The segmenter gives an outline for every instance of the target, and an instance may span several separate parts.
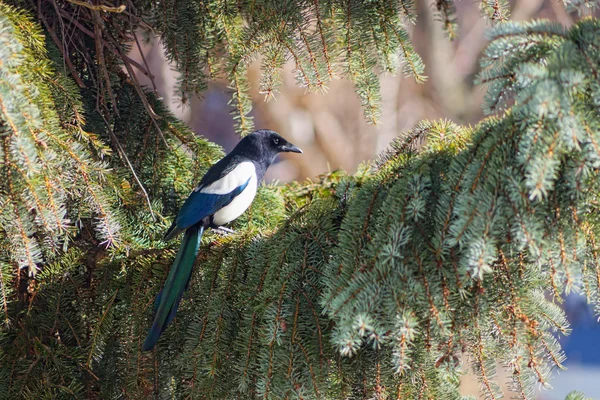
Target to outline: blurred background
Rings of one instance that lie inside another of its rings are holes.
[[[257,90],[260,73],[260,60],[254,63],[249,70],[254,108],[252,113],[256,128],[274,129],[304,150],[302,157],[284,157],[268,170],[267,181],[277,180],[281,182],[307,179],[340,168],[352,174],[359,164],[369,160],[386,148],[391,140],[423,119],[447,118],[460,124],[476,124],[483,116],[481,105],[486,89],[473,84],[479,67],[479,57],[487,42],[485,33],[491,27],[490,22],[481,17],[478,0],[456,0],[459,36],[450,43],[446,37],[432,7],[433,0],[417,0],[418,23],[409,30],[414,46],[425,62],[427,81],[419,85],[410,78],[385,74],[381,76],[382,116],[377,126],[367,125],[352,83],[344,78],[330,83],[326,93],[309,93],[296,86],[292,64],[288,62],[280,90],[275,99],[266,103]],[[191,98],[184,107],[175,91],[177,75],[165,58],[159,40],[150,37],[142,52],[151,69],[158,92],[174,113],[196,132],[231,151],[240,137],[235,133],[228,103],[231,97],[225,81],[212,82],[202,98]],[[553,390],[540,390],[538,400],[562,400],[570,390],[581,390],[588,396],[600,399],[600,325],[582,297],[570,295],[564,303],[574,331],[569,338],[560,338],[567,356],[567,371],[554,372]],[[561,0],[511,0],[511,19],[517,21],[544,18],[569,26],[577,16],[566,11]],[[463,380],[463,392],[478,397],[479,385],[475,378],[467,375]],[[135,45],[131,57],[140,60],[142,56]],[[150,86],[149,80],[140,73],[139,81]],[[509,377],[500,375],[497,381],[507,383]]]

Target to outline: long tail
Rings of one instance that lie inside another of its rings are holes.
[[[204,227],[201,222],[186,230],[178,252],[169,272],[165,286],[158,295],[154,303],[155,315],[153,324],[144,343],[142,348],[144,351],[151,350],[156,344],[160,336],[169,324],[174,318],[181,300],[184,292],[189,282],[203,233]]]

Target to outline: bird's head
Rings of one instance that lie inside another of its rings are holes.
[[[278,153],[287,152],[302,153],[302,150],[282,137],[277,133],[271,130],[262,129],[264,130],[258,130],[245,137],[244,140],[251,142],[254,146],[258,147],[257,151],[270,160],[271,162]]]

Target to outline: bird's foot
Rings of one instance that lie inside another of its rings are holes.
[[[219,226],[214,228],[213,229],[214,232],[222,235],[235,234],[236,234],[236,231],[233,230],[225,227],[223,226]]]

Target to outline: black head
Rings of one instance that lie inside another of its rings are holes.
[[[268,151],[275,154],[283,152],[289,152],[302,153],[301,149],[289,142],[277,133],[271,130],[258,130],[250,134],[256,137],[260,142],[263,148]]]
[[[283,152],[289,152],[302,153],[301,149],[286,140],[273,130],[258,130],[253,132],[244,138],[236,147],[233,152],[252,159],[258,162],[265,162],[267,166],[272,162],[277,154]]]

